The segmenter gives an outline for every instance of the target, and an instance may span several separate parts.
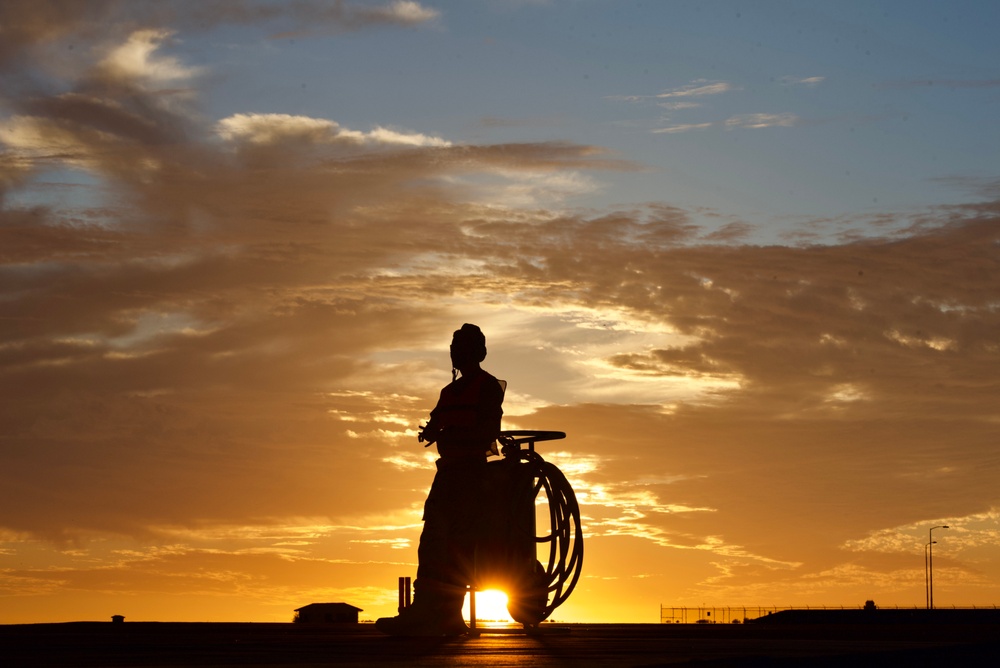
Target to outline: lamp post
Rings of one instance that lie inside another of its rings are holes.
[[[928,609],[932,610],[934,606],[933,599],[933,549],[932,545],[936,542],[932,538],[933,529],[942,528],[946,529],[951,528],[947,525],[940,525],[929,528],[928,559]]]
[[[937,541],[931,541],[933,542],[926,543],[924,547],[925,565],[925,590],[926,606],[928,610],[930,606],[929,579],[928,578],[929,574],[928,565],[928,547]]]

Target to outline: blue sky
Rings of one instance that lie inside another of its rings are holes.
[[[330,118],[355,130],[381,125],[437,135],[454,142],[569,141],[599,146],[643,168],[635,173],[592,175],[590,187],[574,193],[573,204],[604,207],[663,200],[755,224],[762,242],[817,217],[857,219],[884,211],[911,212],[930,205],[966,201],[970,189],[993,177],[1000,134],[992,122],[998,111],[996,64],[1000,56],[992,31],[1000,10],[990,3],[915,3],[527,2],[427,3],[439,15],[418,27],[347,34],[289,26],[286,38],[266,39],[277,27],[220,31],[185,38],[176,47],[212,62],[219,81],[205,101],[205,112],[216,118],[246,110]]]

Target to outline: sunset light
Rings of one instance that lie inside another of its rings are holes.
[[[935,606],[1000,605],[1000,3],[881,0],[822,2],[707,0],[245,0],[209,1],[3,0],[0,4],[0,624],[76,621],[288,622],[302,605],[344,602],[366,623],[399,613],[398,578],[416,578],[426,503],[442,445],[417,441],[456,365],[449,350],[454,330],[473,322],[485,336],[493,426],[473,454],[481,459],[500,428],[566,432],[534,446],[575,492],[585,553],[551,539],[558,507],[535,490],[537,565],[523,558],[529,577],[583,561],[575,587],[549,619],[583,623],[659,623],[661,606],[925,606],[932,555]],[[520,498],[455,475],[485,500],[457,505],[476,532]],[[504,593],[480,592],[479,619],[509,621]],[[479,583],[507,588],[523,610],[511,578]],[[455,609],[463,589],[449,581]]]
[[[508,597],[506,593],[498,590],[491,589],[478,592],[476,600],[477,624],[499,623],[504,624],[513,623],[507,609]],[[463,615],[466,619],[471,621],[470,612],[470,600],[467,596],[463,608]]]

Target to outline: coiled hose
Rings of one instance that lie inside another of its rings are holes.
[[[535,499],[544,491],[549,513],[549,523],[550,533],[535,536],[536,545],[548,545],[548,562],[540,565],[544,573],[545,593],[545,604],[536,623],[548,618],[555,609],[567,599],[575,587],[581,574],[583,559],[583,539],[580,512],[575,493],[565,476],[554,464],[547,462],[533,450],[519,450],[517,454],[523,466],[528,466],[534,482],[531,498]],[[529,623],[534,620],[517,620]]]

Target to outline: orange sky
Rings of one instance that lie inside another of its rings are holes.
[[[0,11],[0,392],[0,623],[103,619],[284,622],[310,601],[347,601],[371,618],[395,613],[397,576],[414,574],[421,505],[433,475],[433,453],[416,442],[416,430],[450,376],[447,348],[452,331],[467,321],[482,326],[490,350],[484,367],[508,383],[504,427],[566,431],[569,438],[538,447],[569,476],[581,504],[587,545],[583,577],[557,621],[653,622],[663,605],[923,605],[926,530],[947,523],[935,533],[935,601],[940,605],[992,604],[1000,600],[1000,301],[1000,206],[993,190],[962,203],[910,210],[802,217],[782,242],[761,243],[753,224],[660,200],[586,209],[552,196],[566,184],[646,173],[649,166],[619,151],[574,141],[458,142],[423,130],[355,130],[328,119],[267,111],[266,104],[211,118],[200,99],[213,84],[210,65],[163,49],[185,25],[167,12],[120,19],[123,6],[95,1],[86,16],[45,2],[11,2]],[[417,3],[385,3],[386,11],[334,16],[354,36],[428,21]],[[217,22],[253,23],[244,14]]]

